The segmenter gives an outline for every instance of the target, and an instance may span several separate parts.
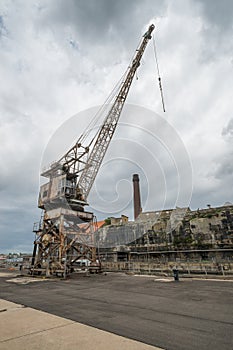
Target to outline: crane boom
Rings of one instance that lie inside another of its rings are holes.
[[[82,173],[78,182],[78,187],[81,191],[85,199],[86,199],[90,191],[109,145],[114,133],[120,116],[136,71],[140,64],[140,62],[148,42],[151,38],[151,34],[154,29],[154,25],[153,24],[149,26],[148,31],[144,34],[143,39],[136,52],[131,64],[128,69],[128,72],[120,90],[111,108],[106,117],[100,130],[95,143],[91,152],[89,156],[85,167],[82,172]]]
[[[41,175],[50,179],[49,183],[41,187],[39,198],[39,207],[43,209],[45,206],[50,207],[54,203],[58,204],[67,201],[71,208],[83,211],[84,207],[87,203],[87,198],[94,182],[104,157],[114,133],[125,102],[132,82],[148,42],[151,38],[151,34],[154,29],[153,23],[144,35],[142,40],[126,72],[124,81],[122,83],[119,91],[99,130],[88,146],[84,146],[81,141],[83,134],[73,147],[58,161],[54,163],[47,169]],[[92,141],[95,145],[91,148]]]

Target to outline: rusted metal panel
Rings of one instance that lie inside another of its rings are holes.
[[[89,212],[85,212],[75,211],[71,209],[68,209],[59,207],[51,210],[46,211],[45,216],[45,218],[46,220],[58,218],[60,217],[60,215],[70,216],[79,217],[79,218],[84,220],[89,219],[90,221],[93,217],[93,213]]]
[[[43,184],[40,188],[39,196],[38,201],[38,206],[41,207],[47,200],[48,202],[49,197],[49,193],[50,183],[45,183],[47,184]]]
[[[64,194],[62,191],[63,187],[64,189],[66,179],[66,175],[64,174],[59,176],[58,176],[51,179],[51,189],[49,195],[49,199],[51,200]]]
[[[72,215],[77,216],[77,212],[73,210],[59,207],[60,208],[56,208],[51,210],[46,211],[45,215],[45,219],[48,220],[48,219],[52,219],[60,217],[60,215]]]

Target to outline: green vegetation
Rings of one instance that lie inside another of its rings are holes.
[[[104,220],[105,222],[104,226],[111,225],[111,218],[109,217]]]

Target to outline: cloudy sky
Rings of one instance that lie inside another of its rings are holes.
[[[40,218],[40,210],[36,208],[40,180],[39,176],[41,165],[55,157],[60,157],[82,132],[96,106],[101,105],[127,67],[141,37],[150,23],[156,24],[155,37],[167,111],[163,114],[159,94],[152,41],[148,46],[136,79],[133,83],[120,124],[89,199],[90,205],[100,219],[112,215],[126,214],[133,218],[131,183],[132,173],[139,172],[141,179],[143,210],[154,210],[188,204],[192,209],[205,207],[209,204],[217,206],[233,199],[233,116],[231,107],[233,86],[233,3],[229,0],[179,0],[175,1],[137,0],[86,0],[10,1],[2,0],[0,4],[0,153],[1,164],[0,181],[1,200],[0,225],[0,252],[21,251],[31,252],[33,239],[32,224]],[[190,200],[190,187],[194,186]]]

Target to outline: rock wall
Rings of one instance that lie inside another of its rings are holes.
[[[233,248],[233,205],[227,205],[221,207],[192,211],[188,208],[178,208],[174,210],[167,210],[155,212],[142,213],[136,221],[118,225],[112,225],[106,226],[99,230],[98,235],[98,243],[100,248],[110,248],[114,251],[121,250],[136,251],[140,252],[145,251],[181,250],[226,249]]]

